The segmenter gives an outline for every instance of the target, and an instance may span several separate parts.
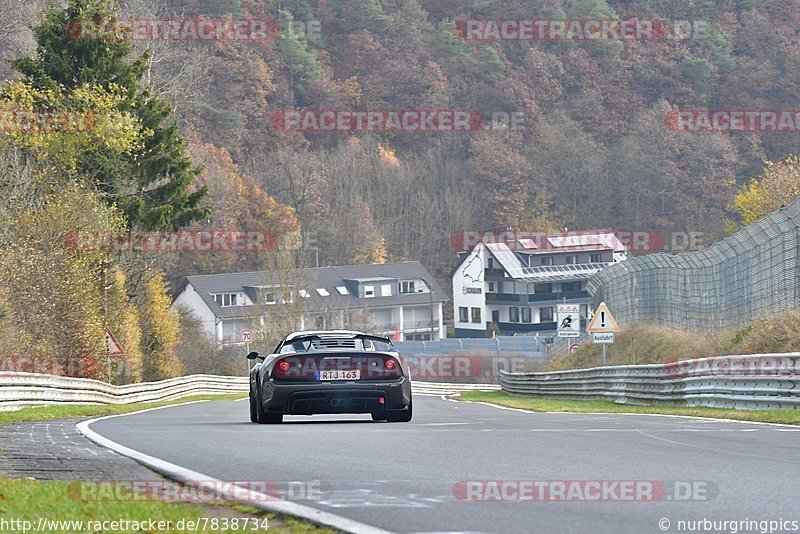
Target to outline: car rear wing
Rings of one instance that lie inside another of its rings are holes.
[[[378,336],[369,334],[356,334],[352,336],[342,335],[334,335],[330,336],[330,339],[342,338],[343,339],[358,339],[362,341],[369,340],[387,344],[391,347],[395,347],[394,346],[390,338],[382,336]],[[286,341],[285,344],[289,344],[319,341],[325,338],[317,334],[311,334],[307,335],[301,336]]]

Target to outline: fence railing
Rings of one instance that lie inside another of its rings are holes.
[[[555,372],[515,373],[500,372],[501,390],[511,395],[584,400],[610,400],[620,404],[647,405],[701,406],[746,409],[800,409],[800,353],[729,356],[684,360],[666,364],[613,366]]]
[[[586,284],[596,306],[604,300],[620,324],[628,324],[639,321],[667,325],[674,328],[699,332],[744,326],[757,320],[800,308],[800,202],[799,197],[787,206],[769,214],[755,223],[703,250],[679,254],[658,253],[632,258],[612,265],[593,276]]]
[[[247,377],[238,377],[207,375],[194,375],[155,382],[149,382],[119,386],[92,379],[75,378],[43,374],[11,372],[0,372],[0,411],[17,409],[25,407],[58,404],[126,404],[144,402],[169,401],[189,396],[198,395],[247,393],[249,388]],[[499,389],[499,386],[471,384],[432,383],[412,381],[412,389],[415,394],[428,395],[448,394],[467,389]]]

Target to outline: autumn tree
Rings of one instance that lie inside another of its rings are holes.
[[[731,206],[731,210],[738,216],[739,220],[728,222],[728,232],[732,233],[744,226],[751,225],[768,214],[788,204],[800,195],[800,157],[793,155],[782,161],[776,162],[767,162],[761,174],[740,188]]]
[[[107,0],[70,0],[67,9],[47,8],[41,23],[34,31],[37,43],[36,55],[15,60],[13,65],[33,88],[43,91],[57,91],[95,85],[124,96],[116,108],[134,115],[139,125],[141,142],[125,154],[108,154],[103,151],[86,151],[78,159],[78,169],[82,175],[90,178],[94,187],[103,192],[109,203],[117,204],[125,214],[131,226],[147,228],[179,228],[208,214],[202,203],[208,191],[203,187],[196,187],[195,181],[200,169],[191,162],[177,125],[171,119],[172,105],[156,97],[141,83],[146,71],[148,59],[146,54],[134,59],[130,58],[133,46],[131,40],[84,33],[90,25],[88,21],[109,21],[116,17]]]

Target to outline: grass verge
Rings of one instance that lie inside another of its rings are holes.
[[[164,402],[136,403],[120,405],[51,405],[38,407],[24,408],[14,411],[8,411],[0,412],[0,424],[44,420],[83,417],[95,417],[127,413],[144,409],[171,405],[200,400],[234,400],[246,397],[247,393],[238,393],[236,394],[212,395],[197,395]]]
[[[721,408],[699,407],[641,406],[617,404],[610,401],[592,401],[548,399],[529,397],[514,397],[498,391],[468,391],[451,397],[456,400],[486,402],[503,406],[541,412],[609,413],[626,413],[659,414],[730,419],[743,421],[777,423],[795,425],[800,425],[800,410],[741,410]]]
[[[60,533],[65,532],[136,532],[214,532],[218,534],[242,532],[266,532],[289,533],[303,533],[325,534],[338,532],[295,519],[265,513],[256,509],[243,506],[186,504],[157,501],[82,501],[76,498],[70,498],[70,482],[60,481],[41,481],[0,478],[0,518],[6,520],[30,521],[28,531]],[[129,521],[128,525],[119,522],[116,529],[110,522],[98,528],[91,528],[95,521]],[[14,530],[21,530],[25,523],[12,523],[8,526]],[[51,522],[38,530],[40,517]],[[152,530],[146,522],[151,519],[156,522],[156,529]],[[203,523],[203,518],[208,518],[208,523]],[[171,522],[165,530],[166,522]]]
[[[105,525],[102,530],[109,532],[150,532],[149,525],[135,525],[135,521],[171,522],[168,530],[158,529],[151,532],[207,532],[224,533],[265,531],[268,525],[270,532],[312,534],[325,534],[339,532],[294,518],[270,513],[248,506],[234,503],[200,504],[176,503],[152,500],[142,501],[83,501],[70,497],[70,482],[0,478],[0,519],[30,521],[31,530],[38,527],[40,518],[56,521],[83,521],[85,527],[88,521],[102,521],[126,520],[132,523],[115,528]],[[122,405],[54,405],[21,409],[16,411],[0,412],[0,424],[67,418],[92,417],[128,413],[139,410],[201,400],[234,400],[244,398],[244,394],[198,395],[164,402],[138,403]],[[79,529],[75,524],[50,524],[37,532],[88,532],[101,530],[89,528]],[[208,518],[203,531],[203,518]],[[213,517],[218,523],[211,523]],[[226,523],[231,528],[223,528]],[[16,526],[26,525],[18,522]]]

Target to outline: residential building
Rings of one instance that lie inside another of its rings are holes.
[[[288,273],[251,272],[188,276],[171,306],[190,310],[202,323],[209,336],[220,344],[241,343],[240,334],[242,330],[258,331],[274,327],[276,317],[291,317],[292,324],[283,327],[296,330],[317,329],[356,329],[389,336],[401,341],[444,338],[442,304],[448,300],[446,294],[418,261],[399,263],[327,267],[298,270]]]
[[[625,248],[613,233],[583,233],[579,236],[565,236],[543,237],[538,245],[533,239],[520,239],[509,242],[479,242],[461,255],[458,263],[452,271],[455,337],[485,337],[491,330],[503,335],[531,335],[556,332],[557,305],[563,303],[580,305],[582,328],[589,315],[591,299],[586,288],[586,283],[590,277],[611,264],[626,259]]]

